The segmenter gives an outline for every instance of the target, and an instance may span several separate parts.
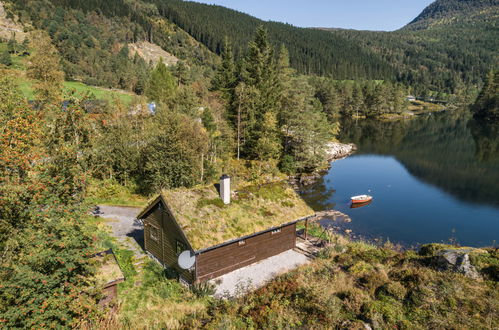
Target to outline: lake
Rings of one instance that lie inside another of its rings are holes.
[[[302,197],[316,210],[334,208],[352,217],[351,223],[341,225],[342,230],[351,229],[355,234],[368,239],[389,240],[407,247],[432,242],[456,242],[461,245],[476,246],[489,246],[499,244],[499,126],[491,126],[475,122],[465,110],[455,112],[426,115],[413,119],[394,122],[384,122],[372,120],[343,120],[340,141],[347,143],[355,143],[359,149],[355,154],[345,159],[334,162],[330,170],[316,183],[302,189]],[[354,209],[350,209],[350,196],[368,193],[375,198],[370,205]]]

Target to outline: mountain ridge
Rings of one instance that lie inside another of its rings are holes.
[[[491,16],[497,16],[499,12],[499,0],[436,0],[424,9],[416,18],[401,29],[402,30],[418,30],[431,28],[440,25],[448,25],[454,23],[460,19],[468,20],[477,14],[488,14],[480,12],[490,10],[492,11]]]

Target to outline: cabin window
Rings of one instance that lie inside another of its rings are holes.
[[[159,229],[156,227],[151,225],[150,227],[149,234],[150,238],[154,241],[158,242],[159,240]]]
[[[271,235],[273,235],[281,233],[281,229],[275,229],[277,230],[273,230],[271,233]]]
[[[239,247],[240,246],[242,246],[246,245],[246,241],[244,240],[242,240],[238,242]]]
[[[176,240],[176,254],[179,255],[184,251],[188,249],[187,248],[186,245],[182,242],[178,240]]]

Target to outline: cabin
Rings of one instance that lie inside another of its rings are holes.
[[[210,280],[225,274],[294,248],[296,241],[296,222],[308,220],[315,213],[286,182],[275,182],[263,185],[243,186],[232,192],[230,186],[230,177],[224,174],[221,178],[219,187],[211,186],[163,191],[136,217],[144,221],[144,233],[145,251],[165,267],[176,270],[180,281],[186,284],[191,284]]]

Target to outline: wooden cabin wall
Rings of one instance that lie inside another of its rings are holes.
[[[144,230],[145,238],[145,249],[152,254],[166,267],[173,268],[187,281],[191,283],[194,282],[194,271],[184,270],[178,266],[178,256],[176,252],[176,248],[177,240],[184,244],[187,250],[189,246],[181,234],[181,233],[171,216],[162,204],[158,202],[158,206],[153,209],[146,218],[144,222],[145,226]],[[157,243],[150,238],[150,231],[151,225],[157,225],[160,230],[161,241]]]
[[[161,210],[156,206],[147,216],[144,220],[144,240],[145,250],[150,253],[156,258],[163,263],[163,254],[162,241],[163,241],[162,221]],[[158,240],[151,239],[151,232],[156,229],[157,230],[158,236]]]
[[[267,232],[245,240],[245,244],[241,245],[237,242],[212,250],[199,254],[196,261],[197,281],[204,281],[212,279],[240,268],[270,257],[294,248],[296,243],[296,223],[282,228],[280,233],[272,234],[272,232]]]

